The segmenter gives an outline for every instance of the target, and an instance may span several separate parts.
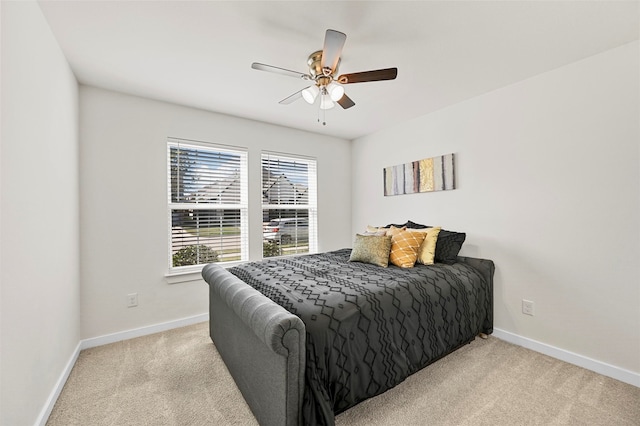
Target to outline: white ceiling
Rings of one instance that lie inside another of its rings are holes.
[[[41,8],[80,83],[203,109],[349,139],[353,139],[406,120],[431,112],[637,39],[639,34],[638,2],[584,1],[419,2],[379,1],[286,2],[206,1],[40,1]],[[249,67],[253,61],[307,73],[306,61],[309,54],[322,48],[325,30],[330,28],[346,33],[347,40],[343,51],[340,74],[392,67],[398,67],[398,78],[393,81],[362,83],[344,86],[357,106],[347,110],[337,107],[327,112],[327,126],[317,123],[318,108],[299,100],[289,105],[279,105],[278,101],[307,86],[306,82],[285,76],[253,70]]]

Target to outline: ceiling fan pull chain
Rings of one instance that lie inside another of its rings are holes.
[[[326,125],[326,115],[325,117],[326,111],[320,107],[321,103],[322,102],[318,102],[318,118],[317,120],[319,124],[321,122],[320,117],[321,113],[322,115],[322,125]]]

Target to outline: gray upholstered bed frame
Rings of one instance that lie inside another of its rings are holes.
[[[220,266],[211,263],[203,268],[202,275],[210,289],[210,335],[227,367],[260,425],[296,426],[301,424],[301,409],[304,385],[305,357],[305,326],[301,320]],[[466,263],[480,270],[490,284],[493,295],[493,261],[459,256],[458,261]],[[485,324],[484,333],[492,333],[492,322]]]

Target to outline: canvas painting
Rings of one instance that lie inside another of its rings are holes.
[[[384,195],[388,196],[455,189],[455,174],[454,159],[455,155],[453,153],[445,155],[429,158],[394,166],[383,168],[384,190]]]

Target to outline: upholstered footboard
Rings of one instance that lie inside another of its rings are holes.
[[[305,326],[301,320],[215,263],[203,267],[202,274],[210,289],[210,335],[236,383],[260,425],[298,425],[300,421],[300,409],[303,396],[305,363]]]
[[[458,256],[457,258],[458,262],[465,263],[479,271],[485,279],[488,285],[487,289],[488,293],[487,295],[489,302],[488,311],[485,320],[484,320],[482,332],[486,334],[491,334],[493,331],[493,281],[495,270],[495,265],[492,260],[469,257]]]

